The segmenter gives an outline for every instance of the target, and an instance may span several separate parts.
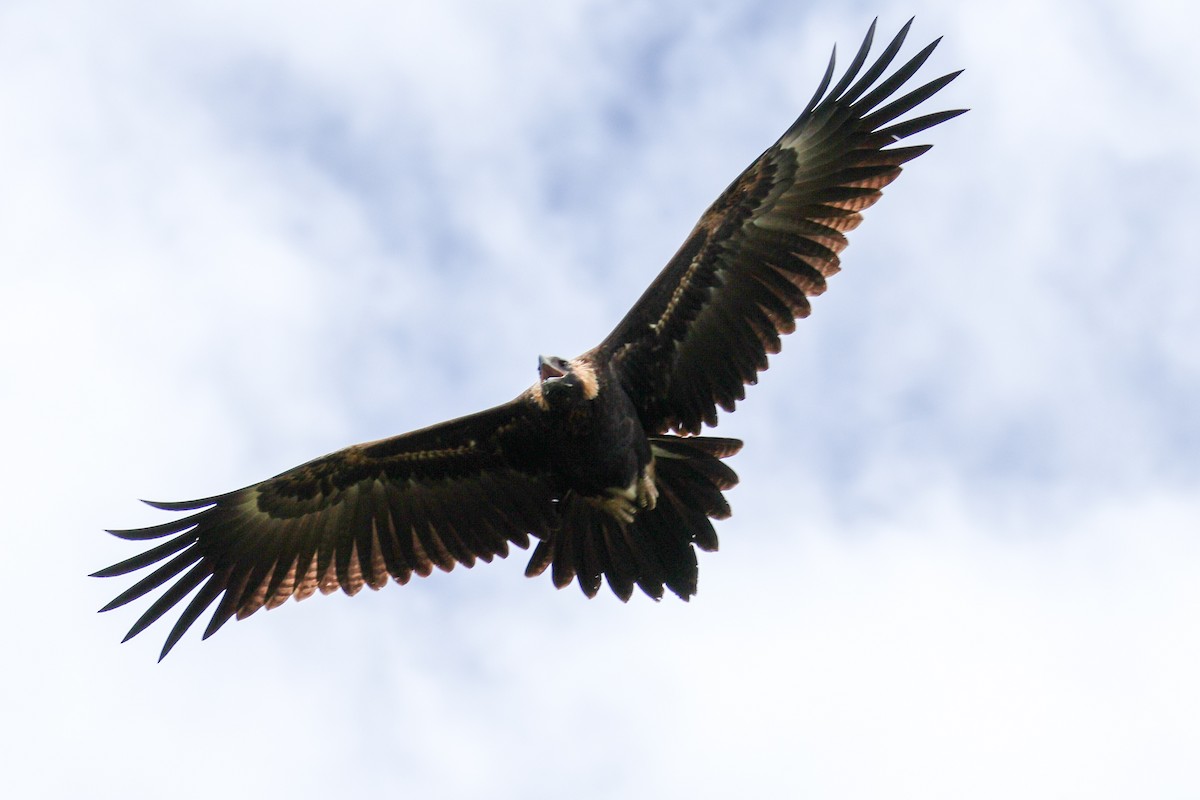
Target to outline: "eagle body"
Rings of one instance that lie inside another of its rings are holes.
[[[525,573],[531,576],[547,571],[558,588],[576,582],[589,598],[605,583],[624,602],[637,589],[657,600],[668,590],[686,600],[697,591],[697,551],[717,550],[714,521],[731,514],[724,494],[738,479],[724,460],[740,450],[738,440],[699,435],[717,423],[717,408],[732,412],[789,333],[839,268],[846,238],[905,164],[930,149],[927,145],[899,146],[901,140],[959,115],[963,110],[937,111],[899,120],[955,79],[957,71],[906,89],[938,41],[894,67],[912,20],[868,64],[875,24],[835,85],[833,57],[817,89],[795,122],[718,197],[633,307],[601,343],[577,358],[539,357],[538,380],[520,396],[502,405],[416,431],[344,448],[242,489],[193,501],[148,503],[156,508],[189,514],[146,528],[109,531],[122,539],[158,543],[93,575],[103,578],[139,572],[140,578],[101,610],[106,612],[163,589],[126,634],[128,639],[183,603],[159,658],[210,608],[205,639],[232,619],[338,588],[348,594],[500,557],[536,541]]]
[[[600,502],[636,491],[639,482],[645,480],[653,458],[647,435],[641,424],[635,406],[617,377],[607,365],[594,365],[585,356],[565,364],[565,375],[544,378],[529,391],[542,414],[550,463],[560,491],[572,491],[583,497]]]

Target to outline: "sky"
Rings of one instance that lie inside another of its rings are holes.
[[[6,517],[0,748],[13,797],[153,797],[391,795],[444,798],[639,797],[1185,798],[1200,795],[1200,276],[1197,13],[1163,2],[858,3],[690,2],[381,3],[81,2],[0,2],[0,432]],[[572,356],[599,342],[657,273],[707,205],[804,107],[836,42],[844,64],[877,14],[884,38],[916,14],[907,54],[944,35],[923,76],[967,69],[930,107],[973,110],[917,138],[936,147],[909,166],[852,236],[839,273],[735,415],[724,415],[716,433],[746,440],[718,553],[700,555],[700,592],[692,601],[597,598],[522,577],[526,554],[355,597],[330,596],[256,615],[202,643],[194,631],[157,664],[165,623],[118,645],[142,607],[94,613],[128,583],[86,577],[137,549],[102,532],[165,520],[136,499],[185,500],[244,486],[341,446],[403,432],[508,400],[534,381],[536,354]]]

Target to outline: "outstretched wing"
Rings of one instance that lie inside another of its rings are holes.
[[[718,405],[730,412],[768,364],[767,354],[780,351],[780,335],[794,331],[795,319],[809,314],[808,297],[824,292],[825,279],[839,270],[839,252],[848,244],[844,234],[861,223],[861,211],[878,201],[882,188],[899,176],[901,165],[926,151],[930,146],[887,147],[898,141],[961,114],[963,110],[937,112],[897,123],[896,119],[932,96],[960,73],[950,73],[891,100],[922,65],[940,40],[935,41],[876,85],[893,62],[911,25],[911,19],[870,67],[863,71],[876,27],[874,23],[844,77],[827,93],[834,69],[833,57],[816,94],[793,125],[731,184],[702,217],[684,244],[609,337],[597,349],[599,358],[610,357],[636,404],[647,432],[699,433],[703,424],[716,425]]]
[[[99,578],[125,574],[163,563],[100,610],[111,610],[170,584],[129,630],[127,641],[198,589],[167,637],[160,659],[214,602],[218,604],[203,635],[209,637],[234,615],[241,619],[264,607],[273,608],[293,596],[300,599],[339,588],[352,596],[365,585],[377,590],[392,579],[404,585],[412,575],[427,576],[435,566],[445,570],[508,554],[509,542],[526,549],[531,534],[544,539],[553,521],[554,509],[540,430],[527,395],[505,405],[398,437],[348,447],[241,490],[196,501],[149,504],[160,509],[198,513],[153,527],[110,532],[129,541],[172,537],[150,550],[93,574]]]

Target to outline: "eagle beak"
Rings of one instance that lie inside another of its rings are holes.
[[[562,378],[566,373],[554,365],[554,363],[544,356],[539,356],[539,374],[541,382],[553,378]]]

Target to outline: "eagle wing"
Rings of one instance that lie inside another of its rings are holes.
[[[93,574],[99,578],[126,574],[164,562],[100,610],[117,608],[166,584],[170,584],[128,631],[126,640],[142,631],[199,587],[170,632],[159,658],[164,657],[183,634],[214,602],[218,603],[203,636],[209,637],[233,616],[243,618],[264,607],[273,608],[292,596],[298,599],[339,589],[352,596],[364,586],[379,589],[391,579],[404,585],[412,575],[427,576],[435,566],[443,570],[507,555],[510,542],[526,549],[530,534],[545,539],[554,519],[553,490],[531,399],[526,394],[505,405],[403,435],[345,448],[243,489],[195,501],[148,504],[165,510],[197,513],[149,528],[109,531],[124,540],[168,539],[159,546]]]
[[[932,96],[960,73],[948,74],[892,99],[923,64],[941,39],[936,40],[876,85],[893,62],[909,30],[911,19],[872,64],[862,72],[874,36],[875,22],[845,74],[828,93],[836,59],[832,57],[821,84],[806,108],[781,138],[746,169],[707,210],[675,256],[594,354],[599,358],[611,358],[649,433],[699,433],[703,424],[716,425],[718,405],[730,412],[768,364],[767,356],[780,351],[780,336],[794,331],[795,319],[809,314],[808,298],[825,291],[825,279],[839,270],[839,252],[848,244],[844,234],[860,224],[861,214],[901,172],[901,165],[928,150],[929,146],[887,147],[898,141],[965,112],[961,110],[936,112],[898,123],[896,119]]]

